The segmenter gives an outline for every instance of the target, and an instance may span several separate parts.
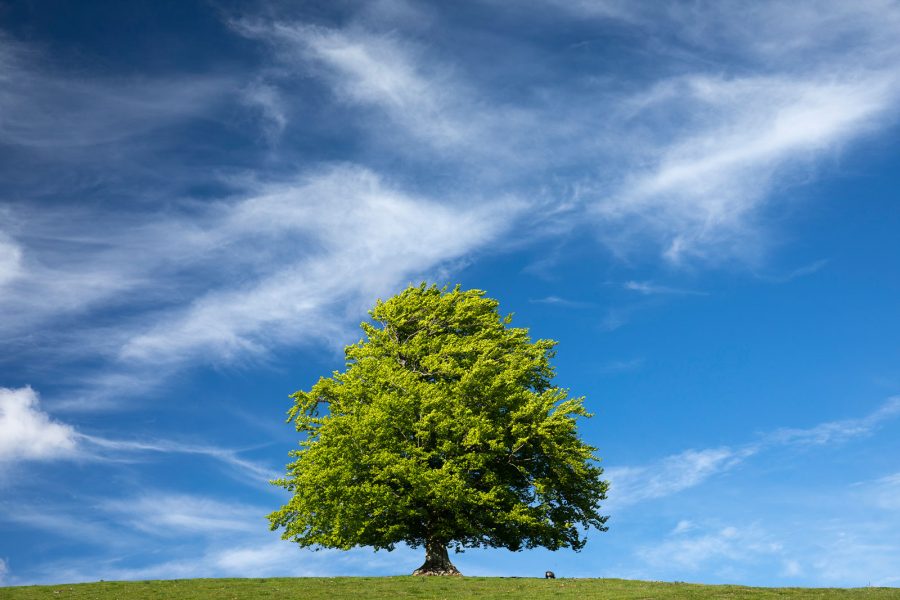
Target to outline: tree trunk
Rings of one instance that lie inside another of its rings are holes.
[[[430,540],[425,543],[426,553],[426,559],[422,566],[414,571],[412,575],[429,576],[460,576],[461,574],[451,562],[448,553],[446,544],[440,541]]]

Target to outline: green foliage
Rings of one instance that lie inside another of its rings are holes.
[[[377,304],[370,313],[373,323],[361,323],[366,338],[346,348],[346,370],[320,380],[308,391],[296,391],[289,419],[305,437],[288,468],[288,477],[272,482],[294,493],[289,503],[269,516],[272,529],[284,528],[283,537],[305,546],[342,548],[365,546],[390,550],[401,541],[415,548],[430,542],[457,547],[503,547],[512,550],[536,547],[580,549],[585,544],[584,532],[589,526],[604,531],[606,518],[597,512],[608,488],[592,448],[577,437],[576,417],[589,417],[580,398],[569,398],[567,390],[551,385],[554,371],[550,363],[556,342],[549,340],[530,341],[527,329],[511,327],[511,316],[500,317],[498,303],[479,290],[443,289],[423,284]]]

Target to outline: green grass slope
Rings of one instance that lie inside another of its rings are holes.
[[[753,588],[725,585],[719,586],[606,579],[564,579],[550,580],[523,578],[493,578],[342,577],[330,578],[209,579],[127,582],[108,582],[0,588],[0,600],[64,599],[121,600],[160,600],[164,599],[213,600],[297,599],[308,600],[407,598],[463,599],[469,598],[578,599],[729,599],[829,599],[833,598],[872,599],[900,598],[900,588],[866,588],[844,589],[808,588]]]

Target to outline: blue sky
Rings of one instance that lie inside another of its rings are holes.
[[[421,564],[420,551],[302,551],[269,532],[264,517],[286,498],[266,481],[282,471],[297,434],[283,421],[291,393],[342,366],[342,350],[374,301],[422,280],[484,289],[535,336],[559,339],[557,383],[586,398],[595,418],[581,424],[582,436],[598,448],[611,483],[609,533],[592,533],[583,552],[472,550],[452,558],[465,574],[592,576],[768,585],[900,585],[900,152],[900,5],[890,1],[636,3],[610,0],[433,3],[380,0],[372,2],[0,2],[0,525],[0,584],[181,577],[405,574]]]

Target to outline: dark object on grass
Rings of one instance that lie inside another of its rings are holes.
[[[545,572],[545,578],[548,579],[554,579],[556,578],[554,573],[553,572],[548,570],[548,571]]]

